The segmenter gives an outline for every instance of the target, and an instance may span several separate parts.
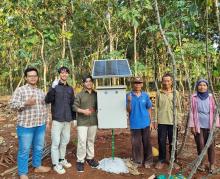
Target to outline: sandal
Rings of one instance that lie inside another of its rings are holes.
[[[218,171],[215,167],[214,165],[211,165],[209,169],[209,173],[212,174],[217,174],[218,172]]]
[[[201,165],[198,167],[198,171],[203,172],[205,172],[205,166],[203,165]]]
[[[145,162],[144,167],[147,169],[151,168],[153,164],[152,162]]]
[[[180,168],[180,167],[177,163],[173,163],[173,167],[175,170],[179,170]]]
[[[155,168],[158,169],[162,169],[163,168],[165,164],[164,163],[159,161],[159,162],[156,163]]]

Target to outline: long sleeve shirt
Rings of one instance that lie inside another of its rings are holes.
[[[202,126],[200,126],[198,110],[198,99],[197,94],[193,94],[191,100],[191,112],[190,116],[189,127],[195,127],[197,133],[200,133],[200,127]],[[211,129],[213,125],[214,117],[214,115],[216,108],[215,102],[213,97],[212,94],[209,94],[209,111],[210,109],[209,118],[209,128]],[[220,127],[219,115],[217,113],[216,126],[219,127]]]
[[[47,105],[46,104],[44,100],[45,99],[45,95],[43,91],[38,88],[35,88],[30,85],[26,84],[26,85],[20,87],[16,89],[10,101],[10,107],[18,112],[17,125],[28,128],[44,125],[46,122],[48,115]],[[32,106],[25,106],[25,102],[32,96],[36,99],[36,104]]]
[[[50,102],[51,104],[52,121],[53,120],[55,120],[61,122],[71,122],[74,118],[75,120],[75,112],[73,112],[73,110],[72,106],[74,102],[74,92],[72,87],[67,84],[63,84],[60,80],[58,84],[55,88],[50,88],[45,98],[45,102],[49,104]]]
[[[161,90],[157,95],[156,97],[155,114],[155,121],[159,123],[157,124],[163,124],[172,125],[174,124],[173,115],[173,92],[167,93]],[[180,96],[177,90],[176,93],[176,104],[177,116],[176,114],[177,119],[177,123],[181,123],[181,111]]]
[[[74,106],[73,104],[74,111],[76,111],[77,112],[78,108],[83,109],[90,109],[94,112],[89,116],[87,116],[81,113],[77,113],[77,124],[79,126],[91,126],[96,125],[98,124],[97,115],[97,93],[94,91],[93,90],[90,94],[87,90],[83,89],[80,93],[77,94],[75,99],[74,102]]]

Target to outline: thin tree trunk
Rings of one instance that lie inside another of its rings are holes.
[[[74,87],[76,85],[75,80],[75,72],[74,74],[75,70],[75,64],[73,54],[71,45],[70,40],[67,40],[68,44],[68,49],[69,47],[71,61],[72,69],[72,82]]]
[[[66,20],[63,20],[62,23],[62,46],[63,44],[62,53],[62,59],[65,59],[65,55],[66,45],[65,30],[66,24]]]
[[[170,160],[170,164],[169,177],[167,178],[170,178],[172,171],[175,158],[176,149],[177,127],[176,109],[176,61],[174,55],[172,51],[169,43],[166,37],[163,29],[161,24],[159,12],[157,0],[154,0],[155,4],[155,10],[157,18],[157,20],[160,31],[161,34],[169,55],[170,55],[172,61],[173,75],[173,119],[174,123],[173,128],[172,148],[171,156]]]
[[[10,94],[14,93],[13,92],[13,83],[12,68],[12,62],[11,47],[11,43],[8,51],[9,57],[9,75],[10,89]]]
[[[48,91],[47,90],[47,80],[46,76],[47,72],[47,66],[44,56],[44,47],[45,43],[43,33],[41,33],[38,29],[37,31],[41,38],[41,50],[40,51],[41,57],[43,64],[43,74],[44,88],[44,92]]]
[[[218,0],[215,0],[215,6],[216,12],[216,16],[218,28],[219,33],[218,31],[219,35],[220,35],[220,25],[219,12],[218,5],[219,7]]]
[[[109,34],[108,32],[109,36],[109,50],[111,53],[114,49],[113,40],[112,30],[111,25],[111,13],[109,11],[109,6],[108,8],[108,30]]]
[[[134,71],[135,75],[136,77],[137,75],[137,52],[136,48],[137,42],[136,44],[137,34],[137,29],[134,25],[134,61],[135,73]]]
[[[191,82],[189,74],[187,70],[187,69],[184,56],[182,50],[182,40],[180,32],[179,33],[179,43],[181,55],[181,57],[184,68],[185,73],[188,86],[189,94],[188,93],[189,97],[189,101],[191,101],[191,93],[192,95],[191,86]],[[189,134],[189,125],[188,125],[191,113],[191,103],[189,103],[189,108],[188,112],[189,111],[187,116],[187,120],[185,124],[185,130],[182,143],[180,148],[177,153],[177,155],[180,155],[185,146],[188,134]]]
[[[211,89],[217,108],[215,111],[213,123],[212,129],[210,131],[208,139],[205,146],[202,151],[200,155],[198,156],[193,168],[188,177],[190,179],[192,178],[196,171],[198,167],[202,161],[205,155],[206,154],[209,147],[212,143],[213,142],[213,138],[216,127],[216,120],[219,113],[219,109],[220,107],[218,103],[217,102],[214,91],[212,83],[211,74],[211,70],[209,69],[210,59],[210,55],[208,53],[208,0],[206,0],[206,53],[207,67],[207,71],[210,85]],[[219,25],[218,11],[217,14],[217,22]]]
[[[24,78],[24,73],[22,71],[21,78],[15,89],[19,87],[21,84]],[[30,58],[28,58],[27,63],[25,67],[25,70],[27,68],[29,64]]]

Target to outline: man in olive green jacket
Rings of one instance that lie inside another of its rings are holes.
[[[84,164],[85,160],[92,168],[96,168],[99,164],[98,162],[94,160],[94,145],[96,134],[98,121],[97,120],[97,94],[93,89],[93,80],[91,76],[85,76],[83,79],[83,85],[84,87],[81,92],[77,94],[75,99],[74,102],[74,109],[77,113],[77,134],[78,138],[77,151],[77,162],[76,167],[78,172],[84,172]]]
[[[158,169],[162,169],[164,165],[166,162],[166,142],[168,137],[169,145],[169,153],[171,154],[172,147],[173,127],[174,123],[173,114],[173,91],[172,87],[173,79],[171,74],[168,73],[162,76],[162,88],[157,95],[156,99],[155,114],[155,128],[159,127],[158,128],[158,136],[159,156],[159,160],[156,165],[155,167]],[[179,127],[181,123],[180,117],[181,119],[181,112],[180,114],[181,109],[180,104],[180,96],[177,90],[176,93],[176,102],[177,116],[176,114],[178,126]],[[180,168],[178,164],[174,163],[174,167],[175,169],[179,169]]]

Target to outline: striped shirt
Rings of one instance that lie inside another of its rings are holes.
[[[30,128],[33,127],[44,125],[47,119],[48,115],[47,104],[46,106],[45,99],[45,95],[43,91],[37,88],[35,88],[30,85],[26,84],[26,85],[20,87],[16,89],[10,101],[10,105],[12,109],[18,111],[18,116],[17,125],[24,127]],[[24,106],[25,102],[32,96],[36,99],[36,104],[31,106]]]

